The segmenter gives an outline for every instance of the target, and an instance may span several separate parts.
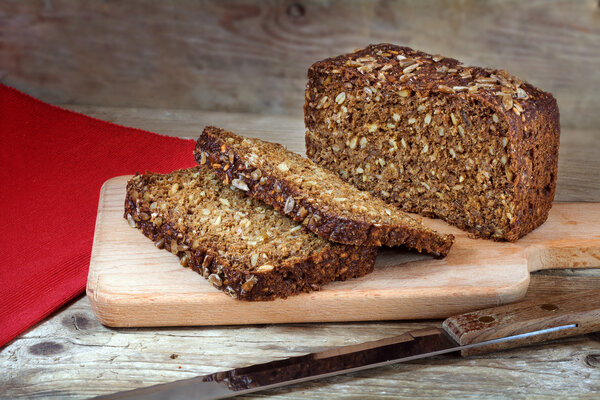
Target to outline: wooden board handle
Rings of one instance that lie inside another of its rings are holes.
[[[557,268],[589,268],[600,267],[600,203],[554,203],[547,221],[529,234],[522,238],[514,244],[525,249],[529,271],[533,271]]]
[[[504,342],[469,349],[461,351],[462,356],[517,347],[559,338],[579,335],[600,330],[600,291],[595,290],[557,297],[544,298],[540,300],[524,302],[472,312],[448,318],[443,323],[443,329],[456,341],[461,345],[467,345],[510,336],[522,334],[555,327],[576,324],[576,327]]]

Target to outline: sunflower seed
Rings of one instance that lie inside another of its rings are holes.
[[[267,264],[265,264],[258,267],[257,271],[260,272],[268,272],[273,270],[274,268],[274,266]]]
[[[213,286],[217,287],[221,287],[222,285],[222,281],[219,275],[213,273],[208,276],[208,280]]]
[[[438,85],[438,89],[440,92],[450,94],[455,93],[454,89],[451,88],[451,87],[444,85]]]
[[[289,196],[286,201],[283,210],[283,212],[287,214],[291,212],[293,210],[295,203],[295,202],[292,196]]]
[[[242,180],[240,179],[233,179],[231,183],[232,183],[233,186],[239,189],[244,191],[248,191],[249,189],[248,185]]]
[[[403,69],[403,74],[407,74],[417,69],[420,65],[417,63],[413,63],[415,64],[410,65]]]
[[[506,110],[510,110],[513,106],[513,100],[511,96],[503,96],[502,103],[504,107]]]

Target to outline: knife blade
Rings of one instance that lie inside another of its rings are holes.
[[[441,328],[426,328],[375,341],[335,348],[300,356],[218,372],[203,376],[97,397],[96,399],[220,399],[322,378],[374,368],[407,361],[460,351],[463,356],[475,353],[511,348],[563,337],[575,336],[600,330],[600,291],[591,291],[578,294],[504,306],[468,313],[446,319]]]

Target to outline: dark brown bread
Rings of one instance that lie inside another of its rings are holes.
[[[155,174],[137,175],[128,182],[124,216],[132,227],[138,228],[160,248],[164,248],[179,256],[182,265],[200,273],[212,284],[235,298],[247,300],[268,300],[316,290],[328,282],[362,276],[372,271],[376,255],[376,247],[352,246],[331,243],[317,236],[262,202],[246,196],[239,190],[221,184],[209,169],[198,167],[163,175]]]
[[[386,245],[390,246],[401,245],[436,255],[446,256],[453,242],[454,236],[439,234],[400,210],[345,182],[338,176],[298,154],[291,152],[281,145],[252,138],[245,138],[219,128],[206,127],[196,143],[195,156],[199,164],[211,166],[219,178],[274,207],[326,239],[345,244],[375,246]]]
[[[320,61],[309,67],[306,93],[305,114],[307,155],[314,161],[337,173],[346,180],[408,211],[441,218],[478,236],[513,241],[528,233],[546,220],[555,192],[560,127],[557,103],[552,96],[501,70],[462,66],[457,60],[431,55],[404,47],[382,44],[369,46],[356,52]]]

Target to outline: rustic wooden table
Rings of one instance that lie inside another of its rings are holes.
[[[101,325],[94,317],[87,298],[83,295],[0,350],[0,398],[62,398],[77,399],[186,378],[240,366],[308,353],[324,347],[351,344],[393,336],[412,329],[440,325],[441,321],[400,321],[368,323],[337,323],[212,327],[111,329]],[[600,332],[542,345],[462,359],[457,356],[442,356],[263,392],[245,398],[361,398],[434,397],[438,398],[597,397],[600,393]],[[296,118],[210,112],[90,107],[69,107],[98,118],[174,136],[196,138],[205,124],[221,126],[242,134],[268,137],[274,131],[293,139],[291,150],[303,151],[303,122]],[[556,201],[600,201],[600,130],[563,130]],[[600,269],[546,271],[534,274],[526,297],[576,292],[587,289],[600,289]]]

